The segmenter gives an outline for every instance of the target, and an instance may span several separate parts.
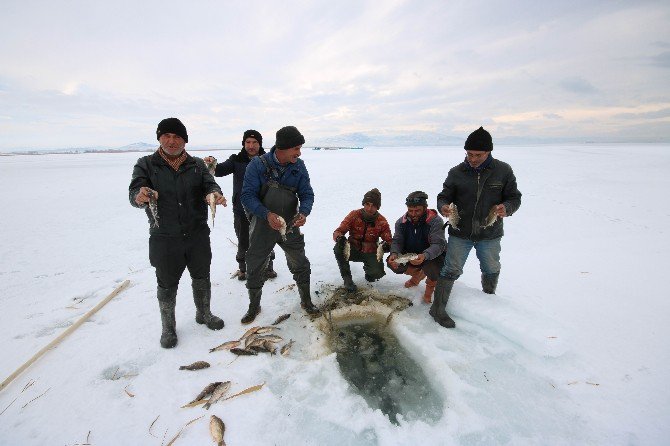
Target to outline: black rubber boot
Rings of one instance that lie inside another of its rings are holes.
[[[495,294],[499,277],[499,273],[495,273],[493,274],[482,274],[481,277],[482,289],[484,293],[491,294]]]
[[[320,312],[316,306],[312,303],[310,293],[310,282],[298,284],[297,285],[300,296],[301,302],[301,306],[309,315],[319,314]]]
[[[430,308],[429,313],[438,324],[446,328],[455,328],[455,322],[449,316],[446,311],[446,306],[455,281],[440,277],[439,278],[435,287],[433,303]]]
[[[211,299],[211,284],[209,279],[193,279],[192,282],[193,297],[196,309],[196,315],[195,319],[198,324],[205,324],[210,330],[221,330],[224,326],[224,321],[211,313],[210,307]]]
[[[241,320],[241,324],[248,324],[254,321],[254,320],[261,310],[260,303],[262,292],[262,288],[257,289],[249,289],[248,292],[250,301],[248,310]]]
[[[273,266],[273,261],[274,260],[270,259],[265,271],[265,275],[267,279],[272,279],[277,277],[277,273],[274,271]]]
[[[357,287],[353,281],[350,273],[348,276],[342,275],[344,282],[344,288],[348,291],[346,292],[352,293],[357,291]]]
[[[159,304],[162,326],[162,333],[160,339],[160,345],[164,348],[171,348],[175,347],[178,341],[176,330],[175,310],[176,302],[177,287],[167,289],[159,286],[157,290],[157,296]]]

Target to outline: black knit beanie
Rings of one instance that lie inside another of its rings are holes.
[[[166,133],[172,133],[177,135],[184,139],[187,144],[188,140],[188,135],[186,129],[184,125],[179,119],[171,117],[164,119],[159,123],[156,131],[157,139],[160,139],[160,136]]]
[[[492,138],[489,132],[488,132],[481,127],[480,128],[471,133],[466,140],[464,148],[465,150],[482,151],[492,151],[493,147]]]
[[[304,136],[300,133],[296,127],[292,126],[287,126],[282,128],[276,132],[276,140],[275,144],[276,148],[280,150],[292,148],[304,144],[305,142]]]
[[[242,142],[242,146],[244,147],[245,142],[247,138],[252,138],[257,140],[261,148],[262,146],[262,135],[258,131],[251,129],[244,131]]]
[[[409,194],[406,199],[406,206],[427,206],[428,195],[422,191],[416,191]]]
[[[365,193],[362,201],[362,205],[365,205],[365,203],[372,203],[379,210],[381,206],[381,193],[377,188],[373,188],[373,189]]]

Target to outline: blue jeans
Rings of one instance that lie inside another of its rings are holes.
[[[457,280],[463,272],[463,268],[471,250],[474,247],[480,263],[480,270],[484,275],[499,274],[501,266],[500,262],[501,238],[474,242],[469,240],[449,235],[444,265],[440,271],[440,276],[452,280]]]

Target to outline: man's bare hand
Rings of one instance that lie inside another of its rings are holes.
[[[409,263],[415,266],[421,265],[425,260],[425,256],[422,252],[421,254],[418,254],[417,258],[413,260],[410,260]]]
[[[393,253],[387,258],[388,265],[389,264],[392,268],[397,269],[399,265],[395,262],[396,257],[397,259],[397,254]]]
[[[151,198],[158,200],[158,192],[147,187],[141,187],[138,193],[135,197],[135,202],[140,206],[149,203]]]
[[[343,234],[338,231],[334,231],[333,235],[333,239],[336,243],[338,239],[338,238],[343,236]]]
[[[208,157],[203,158],[203,161],[206,163],[210,163],[214,161],[215,159],[215,158],[211,156],[206,156]]]
[[[495,212],[497,216],[503,218],[503,217],[507,217],[506,209],[503,203],[495,206]]]
[[[222,205],[225,207],[227,206],[227,202],[225,197],[220,193],[215,191],[207,195],[205,198],[206,203],[209,203],[209,196],[213,194],[215,201],[216,205]]]
[[[300,227],[306,224],[306,217],[304,214],[300,213],[294,220],[292,226],[293,227]]]
[[[267,219],[268,222],[271,228],[275,230],[279,230],[280,229],[282,225],[278,215],[272,212],[268,212]]]

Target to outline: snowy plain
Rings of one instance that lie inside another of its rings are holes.
[[[177,304],[178,347],[168,351],[159,347],[160,321],[155,294],[155,276],[148,259],[148,227],[144,212],[129,206],[127,188],[138,153],[19,156],[0,157],[1,216],[0,273],[0,379],[4,379],[128,278],[132,285],[0,392],[0,445],[166,445],[189,421],[205,415],[182,430],[174,445],[210,444],[209,414],[216,414],[225,421],[227,445],[578,445],[662,445],[670,442],[670,302],[664,270],[670,265],[669,145],[590,145],[496,146],[492,155],[512,165],[523,195],[520,211],[505,221],[500,284],[495,297],[480,292],[478,263],[472,254],[447,306],[458,327],[449,331],[433,323],[420,299],[423,288],[403,289],[404,276],[388,274],[373,286],[379,291],[409,297],[415,304],[394,317],[390,328],[428,377],[444,403],[438,421],[401,420],[398,427],[378,410],[372,410],[339,373],[335,354],[319,350],[319,332],[302,311],[280,248],[275,265],[279,277],[265,284],[259,324],[267,325],[283,312],[292,315],[282,326],[282,336],[296,340],[290,355],[243,357],[235,361],[232,353],[207,350],[246,331],[239,321],[248,304],[244,283],[229,278],[236,267],[231,207],[218,209],[212,233],[213,312],[225,319],[226,327],[217,333],[195,323],[189,276],[182,277]],[[413,190],[425,190],[433,207],[448,169],[464,159],[459,147],[410,147],[328,151],[302,150],[317,198],[304,230],[312,271],[312,289],[341,282],[332,251],[331,233],[348,211],[359,207],[363,193],[375,186],[382,192],[381,213],[392,223],[405,212],[404,197]],[[263,389],[212,406],[183,408],[207,383],[230,380],[233,392],[265,382]],[[196,360],[208,360],[213,367],[193,372],[177,369]],[[216,178],[228,199],[231,195],[232,177]],[[190,152],[196,156],[215,155],[221,162],[234,151]],[[352,266],[355,283],[366,288],[360,263]]]

